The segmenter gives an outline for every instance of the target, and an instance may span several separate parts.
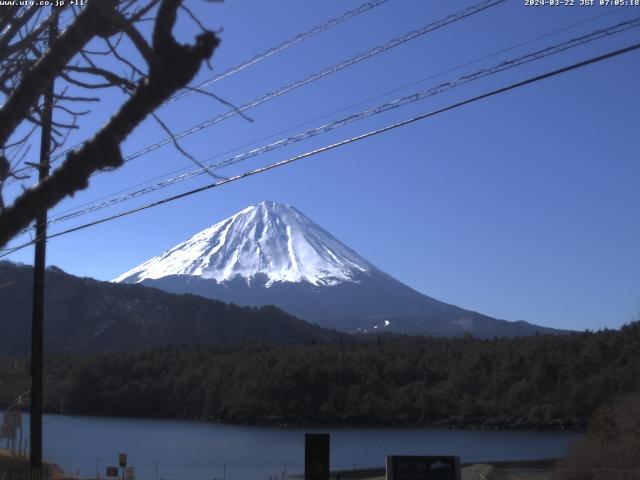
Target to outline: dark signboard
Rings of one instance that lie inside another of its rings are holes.
[[[387,480],[461,480],[461,475],[460,464],[458,456],[388,456],[386,466]]]
[[[107,467],[106,470],[106,476],[109,477],[118,477],[119,472],[118,467]]]
[[[330,450],[330,435],[322,433],[305,434],[305,480],[329,480]]]
[[[125,453],[120,453],[119,456],[119,465],[121,468],[125,468],[127,465],[127,454]]]
[[[126,467],[125,476],[126,480],[135,480],[135,467]]]

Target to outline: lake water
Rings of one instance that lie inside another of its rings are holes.
[[[130,466],[136,467],[136,480],[232,480],[281,478],[284,470],[287,477],[304,471],[304,433],[313,431],[331,433],[331,469],[341,469],[383,466],[387,454],[460,455],[462,461],[542,459],[562,456],[571,442],[581,435],[574,432],[446,430],[422,429],[299,429],[232,426],[183,421],[127,419],[46,415],[44,419],[44,456],[62,467],[69,473],[95,477],[98,469],[104,478],[106,466],[117,466],[118,453],[127,452]],[[28,416],[24,415],[24,432],[28,435]]]

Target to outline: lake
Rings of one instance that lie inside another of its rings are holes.
[[[46,415],[44,419],[44,456],[70,473],[95,477],[97,469],[104,478],[106,466],[117,466],[118,453],[127,452],[130,466],[136,467],[136,480],[232,480],[282,478],[283,470],[287,476],[304,471],[304,432],[326,432],[331,434],[331,469],[342,469],[383,466],[387,454],[460,455],[463,462],[477,461],[538,459],[562,456],[571,442],[580,437],[579,432],[450,430],[422,429],[360,428],[304,429],[233,426],[186,421],[132,419]],[[24,433],[28,436],[28,416],[24,415]]]

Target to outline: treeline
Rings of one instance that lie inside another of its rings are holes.
[[[277,425],[434,426],[488,428],[584,428],[594,409],[624,394],[640,390],[640,323],[635,323],[618,330],[556,336],[542,335],[512,339],[479,340],[471,338],[382,338],[370,343],[338,343],[289,346],[247,345],[227,348],[191,346],[155,349],[139,353],[109,353],[78,357],[49,358],[46,363],[45,401],[48,412],[95,415],[193,419],[231,423]],[[5,359],[0,361],[0,408],[9,403],[19,392],[28,389],[28,367],[25,360]]]

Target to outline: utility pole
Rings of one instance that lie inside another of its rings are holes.
[[[30,436],[30,480],[42,480],[42,416],[43,394],[43,329],[44,307],[44,282],[46,247],[47,223],[47,212],[45,208],[36,219],[36,233],[34,267],[33,301],[32,314],[31,376]],[[49,164],[52,140],[52,125],[54,94],[54,82],[53,79],[44,94],[44,100],[41,119],[41,134],[40,157],[38,166],[39,172],[39,183],[48,177],[50,168]],[[54,18],[49,28],[48,44],[51,45],[58,33],[58,18],[53,5],[50,11]]]

